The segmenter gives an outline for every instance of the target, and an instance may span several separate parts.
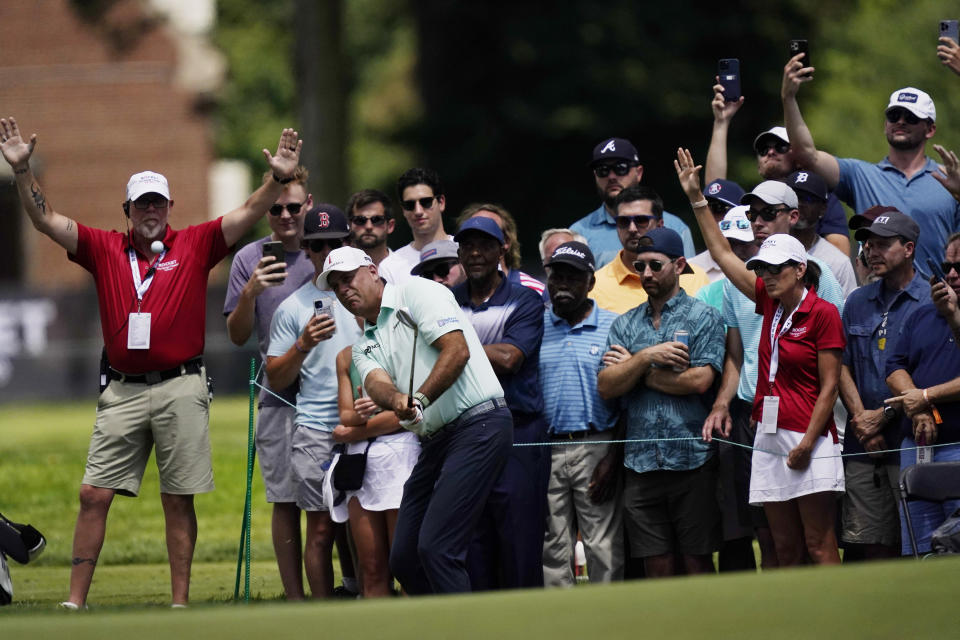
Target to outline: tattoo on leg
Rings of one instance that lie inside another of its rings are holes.
[[[96,566],[97,560],[93,558],[86,558],[74,557],[72,560],[72,564],[75,566],[86,563],[90,564],[92,566]]]
[[[39,187],[35,182],[31,186],[31,191],[34,202],[37,207],[41,212],[46,213],[45,199]]]

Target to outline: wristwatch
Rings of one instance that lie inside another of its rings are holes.
[[[895,418],[897,414],[897,410],[892,406],[888,405],[883,407],[883,417],[887,422],[891,421]]]
[[[281,178],[275,173],[273,173],[273,179],[282,185],[286,185],[294,180],[293,176],[286,178]]]
[[[424,411],[431,403],[430,399],[423,393],[418,391],[418,392],[414,393],[413,398],[419,402]]]

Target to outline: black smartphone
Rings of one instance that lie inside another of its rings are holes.
[[[738,59],[720,59],[718,62],[718,70],[717,74],[720,82],[724,89],[724,99],[728,102],[733,102],[739,100],[741,96],[740,64]]]
[[[942,270],[941,266],[934,261],[928,258],[926,261],[932,275],[936,276],[939,279],[945,281],[946,277]]]
[[[956,43],[960,44],[960,22],[957,20],[941,20],[939,23],[939,38],[951,38]]]
[[[285,262],[286,253],[281,241],[269,241],[263,244],[263,256],[273,256],[275,259],[274,263],[279,262]]]
[[[801,53],[805,54],[801,59],[801,63],[804,68],[811,66],[810,61],[808,40],[803,39],[795,39],[789,41],[789,53],[791,58]]]

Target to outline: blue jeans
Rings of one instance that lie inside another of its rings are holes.
[[[408,594],[471,592],[471,584],[466,568],[466,559],[468,547],[491,490],[507,459],[512,445],[512,419],[508,408],[499,408],[479,415],[455,426],[449,426],[423,443],[420,457],[404,487],[390,558],[390,569]]]
[[[947,517],[960,507],[960,500],[949,500],[942,503],[916,500],[907,503],[916,539],[918,551],[922,554],[931,552],[931,533],[945,521]],[[960,461],[960,443],[953,445],[932,448],[934,462]],[[901,527],[902,555],[912,555],[913,551],[911,546],[909,533],[906,526],[906,520],[901,510]],[[900,466],[901,472],[916,463],[916,449],[911,449],[900,453]],[[910,437],[905,437],[900,448],[915,447],[917,443]]]

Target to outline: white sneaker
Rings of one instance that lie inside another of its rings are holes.
[[[171,604],[171,609],[183,609],[188,608],[188,604],[177,603],[173,603],[175,604]]]
[[[58,609],[62,609],[67,610],[74,611],[82,609],[87,609],[86,604],[82,607],[72,602],[68,601],[64,601],[57,605]]]

